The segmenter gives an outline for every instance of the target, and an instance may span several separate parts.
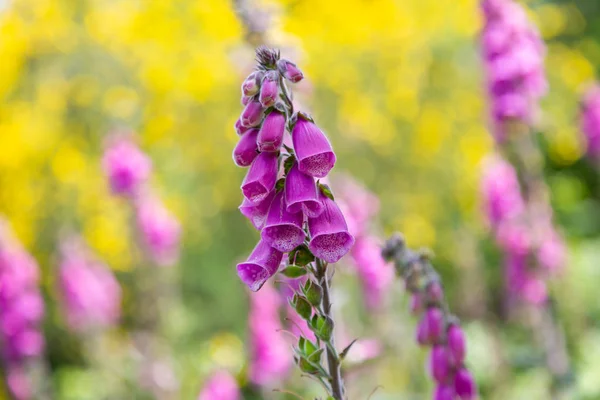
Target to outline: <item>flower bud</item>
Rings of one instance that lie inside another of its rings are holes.
[[[454,390],[452,386],[442,385],[438,385],[435,390],[433,398],[435,400],[454,400]]]
[[[431,342],[435,343],[439,342],[442,338],[443,333],[444,329],[444,316],[442,311],[439,308],[433,307],[428,308],[424,317],[427,325],[428,337]]]
[[[240,117],[242,126],[247,127],[253,127],[257,126],[261,123],[264,116],[264,111],[260,102],[254,100],[250,101],[242,113],[241,118]]]
[[[443,345],[435,345],[432,349],[430,355],[430,371],[431,375],[437,382],[442,384],[448,381],[450,377],[451,373],[450,359],[447,348]]]
[[[258,140],[258,147],[261,152],[276,152],[280,150],[282,144],[285,131],[286,118],[284,114],[276,110],[274,110],[268,114],[263,123],[260,129],[257,140]]]
[[[241,118],[235,121],[237,122],[234,125],[234,127],[238,136],[241,136],[246,132],[252,128],[250,127],[246,127],[242,125],[242,123]]]
[[[241,100],[241,104],[245,106],[254,98],[251,96],[242,95]]]
[[[466,349],[464,332],[460,326],[453,323],[449,328],[447,332],[447,343],[454,365],[459,366],[463,364],[465,357]]]
[[[279,76],[276,71],[270,71],[266,74],[262,84],[259,99],[262,106],[266,108],[270,107],[275,104],[278,95],[279,89],[278,84]]]
[[[252,129],[245,133],[240,139],[233,152],[233,159],[236,165],[242,167],[247,167],[251,165],[254,160],[258,155],[258,149],[257,138],[259,133],[259,129]]]
[[[242,91],[243,95],[248,96],[252,96],[258,93],[260,89],[260,82],[262,78],[263,73],[259,71],[255,71],[250,74],[242,84]]]
[[[456,374],[454,380],[454,389],[457,396],[462,400],[472,400],[476,398],[476,386],[472,376],[468,370],[462,367]]]
[[[423,303],[421,294],[417,293],[413,293],[411,296],[410,301],[410,310],[413,315],[419,315],[423,310]]]
[[[277,62],[277,66],[279,71],[285,79],[289,80],[293,83],[297,83],[303,79],[303,74],[297,66],[293,63],[285,59],[281,59]]]

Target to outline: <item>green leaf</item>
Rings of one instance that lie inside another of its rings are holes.
[[[311,340],[305,339],[303,345],[304,345],[303,348],[304,353],[308,356],[312,355],[314,352],[318,350],[318,346],[310,341]]]
[[[293,166],[296,160],[295,156],[293,154],[293,150],[291,154],[289,157],[288,156],[284,162],[284,169],[285,175],[287,175]]]
[[[309,361],[313,363],[320,363],[321,359],[321,356],[324,351],[324,349],[319,349],[311,354],[308,358]]]
[[[305,268],[298,266],[294,265],[290,265],[280,272],[280,273],[289,278],[297,278],[302,276],[306,274],[307,270]]]
[[[284,187],[285,183],[285,178],[281,178],[276,182],[275,189],[277,193],[278,193],[282,191]]]
[[[319,188],[322,194],[331,199],[331,200],[335,200],[332,192],[329,186],[321,183],[318,184]]]
[[[316,333],[317,337],[325,341],[329,341],[331,339],[333,331],[334,325],[333,321],[331,318],[327,317],[321,317],[322,321],[322,323],[320,319],[319,324],[320,325]]]
[[[315,257],[305,244],[301,244],[289,253],[288,258],[289,264],[300,266],[305,266],[314,261]]]
[[[339,356],[340,360],[344,360],[351,348],[358,339],[354,339],[352,342],[343,349]]]
[[[319,373],[319,369],[318,367],[314,365],[307,359],[303,357],[300,357],[298,361],[298,365],[299,367],[302,371],[312,375],[317,374]]]
[[[301,296],[298,296],[297,293],[294,297],[296,298],[295,304],[295,308],[298,313],[303,319],[308,320],[311,318],[312,312],[312,308],[310,304],[305,297]]]
[[[321,303],[323,292],[322,288],[317,284],[310,280],[307,280],[306,284],[302,289],[308,301],[314,306],[319,306]]]

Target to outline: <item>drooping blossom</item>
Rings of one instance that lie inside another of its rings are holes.
[[[246,262],[238,264],[237,271],[240,278],[252,290],[257,292],[278,270],[283,254],[292,251],[307,240],[311,251],[325,262],[335,262],[348,252],[354,243],[343,214],[334,200],[329,188],[316,182],[314,178],[325,178],[334,165],[336,157],[328,138],[309,116],[301,112],[293,113],[286,80],[293,83],[300,81],[304,77],[297,66],[289,61],[282,59],[277,51],[262,47],[257,50],[258,70],[251,73],[242,85],[242,100],[246,105],[235,125],[236,132],[241,136],[234,152],[234,161],[238,166],[249,167],[241,186],[244,199],[239,209],[261,233],[261,240]]]
[[[40,327],[44,314],[44,302],[39,287],[39,271],[36,261],[26,251],[13,235],[6,221],[0,219],[0,343],[2,343],[2,361],[6,375],[8,389],[16,400],[29,400],[34,398],[35,392],[32,381],[32,377],[28,375],[29,365],[38,362],[44,350],[44,339]]]
[[[240,400],[242,399],[239,387],[235,379],[226,371],[217,371],[206,382],[197,400]]]
[[[492,227],[496,228],[505,221],[515,219],[524,212],[525,205],[522,197],[516,172],[511,164],[498,157],[493,157],[486,160],[485,164],[481,188],[482,197],[487,218]]]
[[[589,157],[597,161],[600,157],[600,87],[597,83],[588,88],[583,97],[581,104],[581,110],[580,123],[586,144],[586,150]]]
[[[111,326],[117,322],[120,316],[121,306],[121,289],[117,280],[109,268],[91,254],[91,252],[80,239],[71,238],[62,243],[61,250],[59,272],[59,285],[62,302],[68,325],[74,331],[82,333]]]
[[[125,196],[133,196],[148,179],[152,170],[152,163],[148,156],[144,154],[130,136],[116,134],[109,138],[102,162],[105,173],[109,181],[113,193]]]
[[[277,292],[270,283],[266,283],[259,292],[250,295],[249,328],[250,363],[249,368],[249,378],[252,383],[261,386],[269,386],[284,379],[291,368],[290,348],[283,335],[279,313],[281,305],[281,298]]]
[[[179,251],[181,231],[181,226],[179,222],[176,218],[154,194],[147,192],[138,197],[135,202],[135,206],[136,220],[141,243],[152,261],[161,266],[168,266],[174,264],[179,259]]]
[[[506,139],[508,122],[533,123],[538,112],[538,100],[548,91],[544,68],[545,46],[536,27],[529,20],[522,6],[512,0],[482,0],[484,26],[481,38],[481,49],[487,76],[493,132],[496,140],[501,143]]]

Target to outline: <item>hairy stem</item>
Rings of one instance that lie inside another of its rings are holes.
[[[332,333],[331,339],[326,344],[326,351],[330,383],[332,390],[332,396],[337,400],[344,400],[344,387],[341,372],[341,363],[335,347],[334,336]],[[316,263],[317,267],[316,272],[316,276],[323,291],[322,306],[324,316],[331,318],[333,320],[331,313],[331,307],[330,284],[326,270],[327,266],[323,261],[317,259]]]

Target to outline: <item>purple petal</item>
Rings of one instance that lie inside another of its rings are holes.
[[[335,202],[322,194],[320,194],[320,199],[324,207],[323,212],[317,217],[308,219],[308,226],[312,238],[310,242],[309,247],[315,256],[331,263],[336,262],[344,256],[351,248],[354,243],[354,238],[348,231],[347,224],[341,211]]]
[[[250,167],[241,187],[244,196],[252,203],[257,204],[264,200],[273,189],[276,182],[278,170],[278,157],[273,153],[267,153],[265,152],[258,155]]]
[[[302,228],[303,218],[303,214],[291,214],[286,211],[286,207],[285,198],[282,191],[275,195],[275,197],[270,208],[265,226],[261,234],[262,239],[274,248],[282,252],[289,252],[304,242],[306,235]]]
[[[463,400],[471,400],[476,398],[476,386],[474,381],[469,371],[465,368],[461,368],[455,375],[454,383],[454,387],[456,394]]]
[[[278,94],[278,82],[279,76],[276,71],[270,71],[265,77],[263,81],[260,93],[259,99],[262,106],[266,108],[270,107],[275,104]]]
[[[452,324],[448,330],[447,335],[447,341],[451,356],[455,365],[460,366],[464,361],[466,352],[465,337],[462,328],[458,325]]]
[[[260,102],[256,101],[250,101],[242,113],[241,118],[240,117],[242,126],[247,127],[253,127],[258,126],[261,122],[264,115],[264,111]]]
[[[268,279],[276,273],[282,260],[283,254],[279,251],[273,248],[263,240],[259,241],[246,262],[237,265],[237,270],[239,278],[253,291],[258,291]]]
[[[242,135],[238,143],[234,149],[232,157],[236,165],[242,167],[246,167],[251,165],[254,160],[258,155],[258,151],[257,138],[259,133],[259,129],[251,129],[251,130]]]
[[[265,224],[267,216],[270,206],[276,192],[272,190],[264,200],[257,204],[252,203],[248,199],[244,198],[242,204],[238,207],[241,213],[247,218],[248,218],[253,225],[257,230],[261,230]]]
[[[298,213],[303,212],[307,217],[312,218],[319,216],[323,211],[324,207],[319,199],[316,185],[313,178],[300,172],[296,162],[287,174],[285,185],[285,193],[287,205],[287,211],[291,213]]]
[[[286,120],[285,115],[277,111],[272,111],[265,119],[260,129],[258,136],[258,146],[261,152],[275,152],[279,151],[283,141]]]
[[[443,345],[435,345],[432,349],[430,356],[430,369],[432,377],[439,383],[445,383],[450,377],[450,372],[451,368],[450,364],[450,360],[447,348]]]
[[[333,167],[336,161],[336,157],[329,141],[322,131],[313,123],[302,118],[298,118],[292,134],[293,143],[299,165],[299,170],[308,175],[319,178],[325,177]]]

